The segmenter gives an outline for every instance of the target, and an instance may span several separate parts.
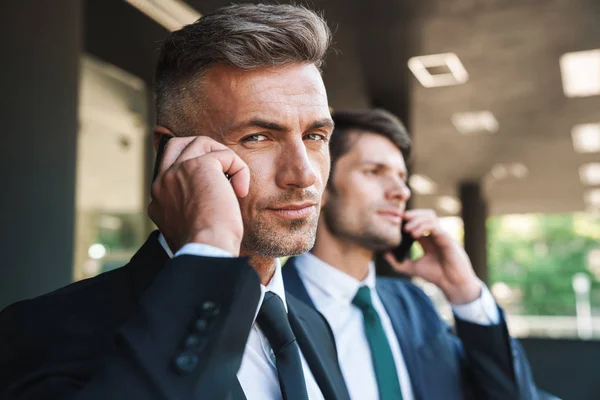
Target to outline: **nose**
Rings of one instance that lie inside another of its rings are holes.
[[[306,147],[302,138],[292,140],[294,142],[286,142],[280,155],[277,168],[276,181],[278,186],[285,189],[296,188],[307,188],[315,184],[317,177],[316,171],[310,160]]]
[[[386,199],[390,201],[396,201],[400,202],[405,203],[410,199],[411,195],[411,191],[407,184],[404,180],[399,177],[393,177],[392,179],[393,181],[386,192]]]

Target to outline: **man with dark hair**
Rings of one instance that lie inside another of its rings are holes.
[[[219,10],[172,34],[163,44],[156,77],[158,124],[154,136],[156,148],[169,136],[152,187],[149,215],[158,228],[126,266],[46,295],[11,305],[0,314],[0,398],[5,399],[347,399],[348,395],[339,367],[332,334],[323,317],[285,292],[278,257],[304,253],[314,245],[321,196],[329,174],[328,140],[334,127],[319,69],[331,40],[325,20],[305,8],[287,5],[234,5]]]
[[[411,193],[407,185],[407,171],[405,160],[410,152],[410,139],[402,123],[384,109],[334,113],[335,131],[331,141],[331,175],[324,193],[315,247],[309,253],[289,259],[282,271],[286,288],[297,297],[322,313],[332,328],[336,342],[340,365],[352,399],[450,400],[455,399],[535,399],[537,395],[526,358],[516,341],[510,338],[503,315],[486,286],[477,278],[467,255],[442,229],[433,210],[404,209]],[[452,305],[456,321],[457,337],[439,317],[430,301],[421,289],[404,279],[376,277],[372,260],[375,252],[386,250],[400,245],[403,219],[405,230],[423,246],[424,254],[421,258],[400,263],[389,253],[386,258],[398,270],[433,283],[441,290]]]

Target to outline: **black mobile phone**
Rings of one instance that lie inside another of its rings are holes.
[[[401,242],[397,247],[392,250],[392,252],[397,260],[401,262],[405,260],[410,257],[411,248],[415,240],[409,233],[404,230],[404,226],[407,221],[403,219],[401,227]]]
[[[160,165],[161,163],[164,150],[168,142],[172,137],[172,136],[164,134],[162,134],[159,143],[158,147],[154,166],[152,182],[154,182],[156,179],[160,169]]]

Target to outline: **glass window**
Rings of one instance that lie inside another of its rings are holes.
[[[76,203],[76,223],[74,279],[83,279],[125,264],[145,239],[147,223],[145,212],[145,172],[144,157],[148,135],[147,123],[147,96],[145,84],[138,78],[89,56],[83,56],[81,63],[80,81],[79,122]]]

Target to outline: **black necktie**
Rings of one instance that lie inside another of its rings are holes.
[[[286,311],[281,298],[272,292],[266,292],[256,322],[268,340],[274,352],[276,360],[276,366],[282,394],[284,400],[308,400],[308,395],[305,382],[299,348],[296,339],[289,323]]]

